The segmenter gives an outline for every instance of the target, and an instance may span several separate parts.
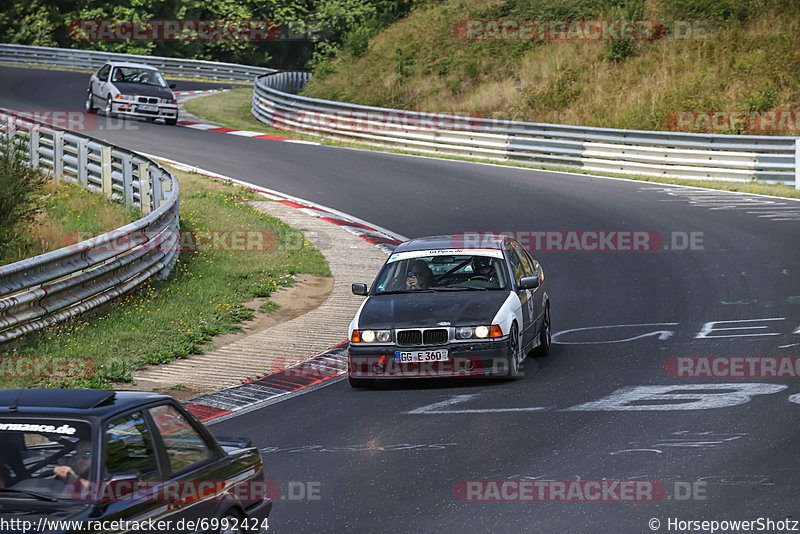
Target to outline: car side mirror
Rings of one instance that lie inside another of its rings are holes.
[[[540,281],[538,276],[532,276],[528,277],[523,277],[520,281],[519,287],[522,289],[533,290],[537,289],[540,285]]]
[[[362,283],[353,283],[351,287],[352,291],[353,294],[358,295],[366,296],[368,293],[368,289],[366,284]]]
[[[170,89],[174,89],[176,88],[176,84],[175,83],[171,83],[170,85],[169,83],[169,87]]]

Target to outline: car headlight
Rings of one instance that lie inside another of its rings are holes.
[[[459,339],[468,339],[472,337],[474,330],[472,327],[460,327],[456,329],[456,337]]]
[[[485,326],[479,326],[475,328],[475,337],[480,338],[484,338],[488,337],[489,333],[489,327]]]
[[[476,339],[495,338],[502,337],[502,330],[499,325],[493,325],[489,326],[481,325],[474,327],[457,327],[455,332],[457,339]]]
[[[371,343],[378,342],[385,343],[390,341],[391,337],[391,330],[361,330],[360,333],[360,341],[366,343]]]
[[[135,96],[122,94],[120,97],[122,100],[126,100],[131,101],[135,100]]]
[[[165,104],[169,104],[174,103],[173,99],[169,98],[162,98],[161,101],[161,103]]]

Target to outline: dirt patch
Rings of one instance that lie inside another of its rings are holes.
[[[261,331],[300,316],[318,307],[326,300],[333,290],[333,278],[304,274],[297,274],[293,286],[276,290],[270,298],[259,298],[243,304],[256,311],[264,302],[269,301],[278,305],[278,309],[265,313],[256,312],[254,319],[243,323],[241,332],[227,334],[215,337],[212,344],[205,347],[205,352],[209,352],[240,340],[255,332]],[[206,388],[196,385],[173,383],[167,384],[163,382],[137,379],[134,384],[116,384],[115,389],[123,390],[150,391],[171,395],[179,401],[216,390],[218,388]]]
[[[256,310],[266,301],[278,304],[278,309],[265,313],[257,313],[254,319],[243,323],[243,332],[227,334],[215,337],[213,341],[213,349],[207,348],[206,352],[223,347],[246,337],[254,332],[263,330],[300,316],[320,306],[329,296],[333,288],[333,278],[303,274],[295,275],[295,283],[292,287],[278,289],[271,297],[256,299],[242,304],[247,307]]]

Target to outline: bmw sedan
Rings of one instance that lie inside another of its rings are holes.
[[[370,289],[364,284],[353,284],[353,293],[367,297],[349,326],[348,375],[352,387],[366,387],[381,379],[440,377],[496,376],[516,377],[520,375],[523,362],[529,351],[536,349],[544,356],[549,352],[551,339],[549,298],[543,286],[544,274],[541,265],[510,236],[498,236],[484,241],[479,248],[456,248],[459,240],[454,236],[437,236],[411,240],[399,245],[388,259]]]
[[[161,117],[168,125],[176,125],[178,118],[178,105],[173,91],[175,84],[168,84],[156,68],[143,64],[133,63],[109,62],[104,65],[91,77],[87,91],[85,108],[88,113],[95,113],[101,106],[109,117],[117,115],[143,118],[153,121]]]

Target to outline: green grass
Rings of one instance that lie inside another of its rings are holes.
[[[653,130],[674,128],[676,111],[736,111],[797,110],[800,106],[800,4],[795,0],[495,0],[446,0],[422,4],[408,16],[369,38],[368,46],[355,52],[342,51],[337,57],[319,64],[303,92],[305,96],[375,106],[440,112],[448,110],[477,113],[485,117],[578,125]],[[652,19],[664,21],[697,21],[696,29],[688,39],[665,38],[648,41],[465,40],[455,29],[465,20],[532,20],[600,19]],[[776,135],[798,135],[798,129]],[[729,128],[719,133],[736,133]]]
[[[47,184],[42,192],[39,203],[42,211],[29,227],[19,229],[16,238],[4,248],[4,253],[0,260],[0,264],[11,263],[76,243],[81,233],[97,235],[131,223],[142,216],[137,210],[126,208],[121,204],[96,193],[91,192],[77,185],[62,181],[63,182]]]
[[[188,112],[198,117],[235,129],[265,132],[263,133],[287,137],[287,132],[269,126],[259,121],[251,114],[252,98],[253,90],[240,88],[221,93],[191,98],[184,102],[184,107]],[[292,136],[297,137],[297,133]]]
[[[98,372],[90,377],[44,379],[4,377],[0,381],[0,387],[110,387],[112,383],[130,382],[132,372],[148,364],[158,364],[200,353],[215,335],[240,330],[240,323],[253,317],[253,311],[241,305],[258,297],[268,297],[277,287],[287,285],[295,273],[331,276],[325,258],[301,234],[278,219],[255,210],[246,202],[253,199],[264,200],[245,189],[217,182],[173,169],[180,182],[181,228],[185,231],[259,230],[275,236],[274,247],[256,251],[226,250],[198,250],[182,253],[170,276],[164,280],[151,280],[133,293],[118,300],[102,313],[50,328],[33,337],[27,345],[0,356],[67,357],[86,357],[98,362]]]
[[[200,118],[212,120],[230,128],[246,129],[295,138],[311,140],[330,146],[373,150],[385,152],[455,160],[497,164],[507,166],[561,171],[574,173],[623,178],[675,185],[684,185],[714,189],[795,198],[800,198],[800,191],[790,186],[766,184],[751,182],[734,182],[662,178],[586,171],[565,167],[541,165],[535,163],[490,161],[474,158],[445,155],[434,155],[406,150],[349,143],[272,128],[252,117],[245,118],[241,115],[246,111],[249,115],[250,105],[249,98],[244,90],[236,90],[231,92],[200,97],[193,99],[196,104],[191,112]],[[231,120],[226,117],[225,112],[233,112]],[[212,104],[203,104],[202,101],[214,99]]]

